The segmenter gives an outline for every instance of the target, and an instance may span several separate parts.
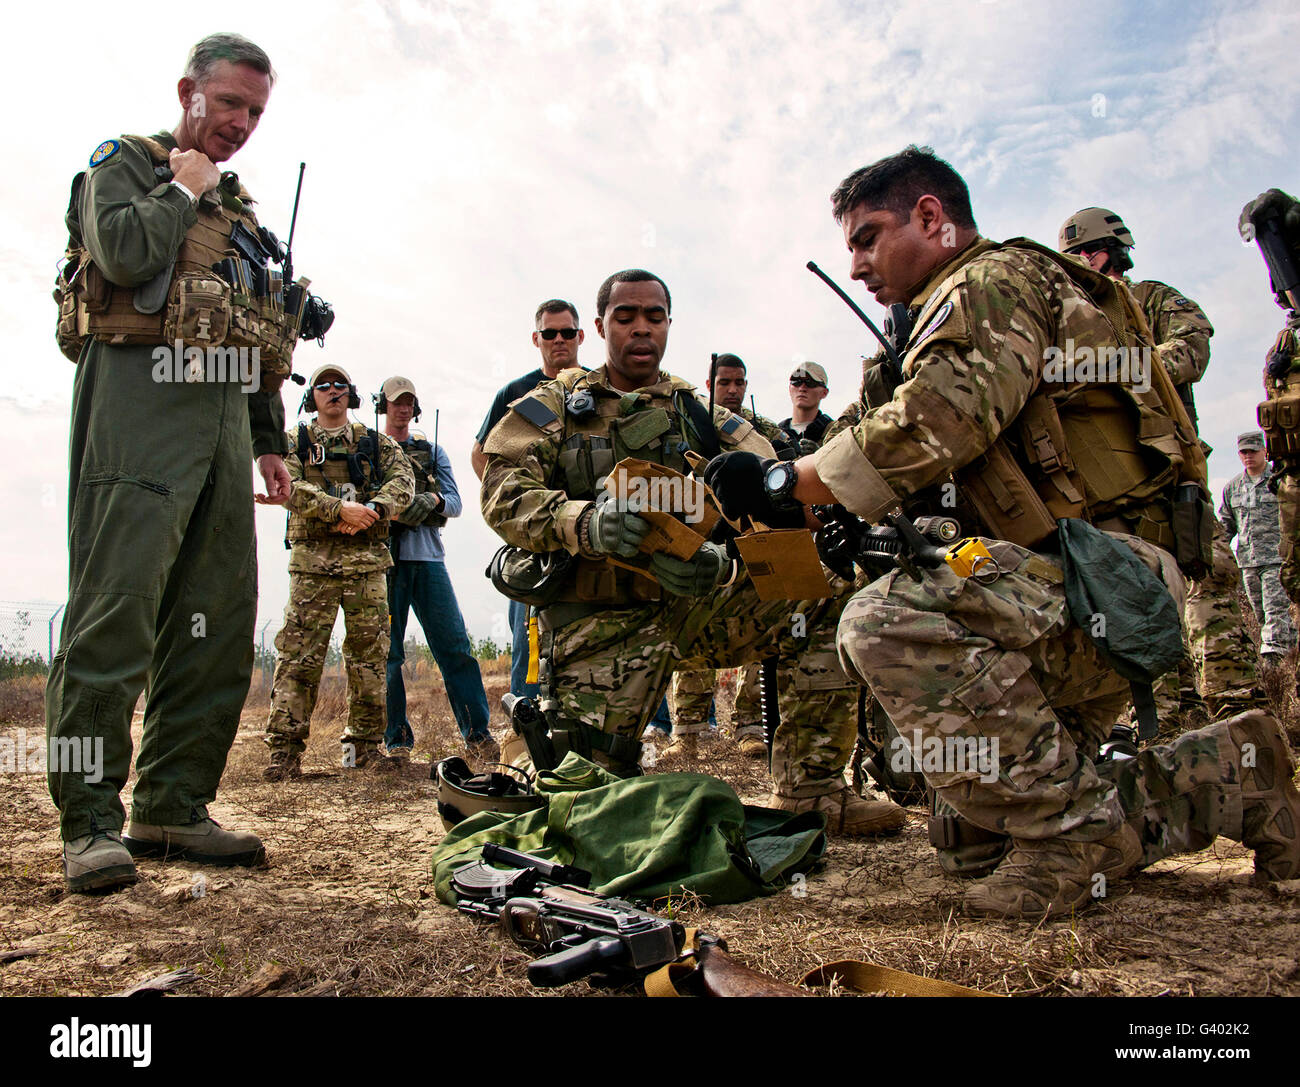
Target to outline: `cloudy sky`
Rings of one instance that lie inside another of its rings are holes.
[[[744,357],[760,412],[784,417],[791,361],[812,358],[829,370],[832,414],[854,395],[869,334],[803,266],[811,257],[847,285],[847,257],[826,197],[845,173],[913,142],[931,145],[967,178],[981,232],[998,239],[1023,234],[1053,245],[1062,219],[1081,206],[1104,205],[1121,213],[1137,239],[1135,276],[1169,282],[1201,303],[1216,327],[1211,368],[1196,392],[1216,491],[1237,471],[1234,434],[1253,425],[1263,355],[1281,324],[1258,252],[1240,243],[1234,225],[1242,203],[1271,184],[1297,192],[1295,62],[1300,16],[1287,0],[1214,3],[890,3],[448,3],[439,1],[279,4],[229,2],[125,19],[121,5],[29,5],[12,33],[5,74],[10,163],[0,175],[0,327],[4,340],[0,424],[9,441],[0,600],[61,602],[66,593],[66,445],[73,368],[54,347],[51,284],[66,238],[62,220],[71,178],[103,138],[173,128],[179,116],[175,87],[189,45],[212,30],[238,30],[266,47],[280,76],[263,124],[231,164],[258,199],[261,220],[285,237],[299,160],[308,162],[294,261],[339,315],[325,348],[302,344],[294,360],[302,373],[329,359],[346,366],[366,394],[394,372],[412,377],[449,453],[468,508],[444,533],[450,570],[472,633],[504,640],[504,607],[481,573],[497,542],[479,514],[468,448],[497,387],[538,364],[529,336],[535,305],[553,295],[574,300],[589,334],[580,360],[594,366],[604,359],[592,312],[597,285],[614,269],[645,265],[668,281],[675,302],[666,369],[702,381],[712,350]],[[282,512],[258,509],[262,624],[277,629],[288,588]],[[880,317],[869,295],[854,287],[861,306]]]

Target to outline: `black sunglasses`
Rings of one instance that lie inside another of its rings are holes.
[[[573,340],[577,335],[579,330],[575,327],[559,329],[550,328],[539,330],[539,334],[544,340],[549,341],[555,339],[557,335],[561,336],[566,340]]]
[[[317,391],[329,391],[331,388],[340,390],[349,389],[349,383],[342,381],[335,381],[333,382],[325,382],[317,384],[313,387]]]
[[[791,386],[812,388],[823,387],[821,383],[811,378],[797,377],[792,377],[789,382]]]

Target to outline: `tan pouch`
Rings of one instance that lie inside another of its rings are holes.
[[[229,287],[216,275],[200,274],[183,274],[177,278],[170,291],[164,328],[164,342],[169,343],[180,340],[187,346],[216,347],[224,344],[230,331],[232,312]]]
[[[982,457],[976,459],[960,473],[959,487],[977,514],[987,535],[1032,549],[1056,532],[1056,521],[1024,473],[1016,464],[1003,439],[999,439]]]

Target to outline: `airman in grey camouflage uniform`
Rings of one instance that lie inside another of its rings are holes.
[[[1238,436],[1238,451],[1246,470],[1232,479],[1224,489],[1219,516],[1228,537],[1238,539],[1237,556],[1246,593],[1260,625],[1261,637],[1260,653],[1265,662],[1277,666],[1295,645],[1296,633],[1289,616],[1289,600],[1278,579],[1281,567],[1278,501],[1272,489],[1272,474],[1264,453],[1263,431],[1251,431]]]
[[[291,544],[289,597],[282,627],[274,641],[278,653],[265,740],[271,750],[271,764],[264,773],[269,781],[298,776],[330,638],[340,606],[343,610],[346,629],[344,652],[348,677],[349,715],[342,737],[344,767],[391,769],[397,764],[379,754],[378,745],[385,733],[385,679],[389,632],[385,571],[394,563],[385,542],[390,519],[410,504],[414,493],[414,474],[398,443],[347,419],[347,407],[358,404],[354,385],[340,366],[326,363],[313,376],[303,403],[315,405],[318,415],[311,425],[287,432],[290,454],[285,458],[292,483],[287,539]],[[378,467],[373,466],[375,438],[378,442]]]
[[[554,738],[622,773],[633,772],[640,755],[639,738],[677,668],[726,667],[775,654],[794,669],[795,684],[811,703],[821,698],[823,713],[788,728],[773,753],[774,805],[789,810],[825,810],[833,832],[863,834],[899,829],[906,818],[894,805],[851,795],[842,774],[852,748],[854,721],[832,716],[833,700],[846,684],[834,646],[839,600],[761,602],[744,572],[715,544],[706,544],[688,561],[656,553],[648,578],[614,566],[607,556],[634,558],[649,523],[618,506],[597,483],[629,454],[682,471],[687,449],[708,450],[711,430],[725,448],[751,449],[770,457],[774,450],[746,421],[719,407],[710,423],[690,384],[659,370],[668,335],[670,299],[662,280],[640,269],[611,275],[598,293],[596,328],[607,344],[607,365],[589,373],[569,370],[516,403],[484,442],[483,512],[486,520],[509,544],[534,552],[565,551],[578,562],[559,600],[541,610],[543,692]]]
[[[945,564],[916,581],[896,570],[853,597],[841,618],[839,646],[845,668],[871,686],[940,797],[978,827],[1011,836],[1012,848],[992,875],[969,888],[965,901],[969,911],[1016,917],[1054,916],[1084,906],[1104,890],[1107,881],[1178,850],[1200,848],[1221,833],[1254,847],[1257,879],[1300,877],[1300,797],[1290,780],[1294,770],[1276,722],[1261,710],[1242,714],[1102,770],[1093,759],[1127,690],[1068,612],[1051,519],[1077,503],[1066,491],[1082,496],[1077,515],[1112,531],[1181,598],[1183,581],[1165,549],[1122,529],[1170,539],[1167,497],[1195,436],[1178,428],[1161,387],[1144,390],[1130,377],[1079,381],[1055,369],[1067,345],[1134,346],[1138,335],[1128,305],[1108,281],[1022,238],[999,246],[978,236],[963,180],[927,149],[912,148],[849,176],[831,199],[852,256],[852,277],[864,281],[880,303],[906,302],[918,315],[902,361],[905,378],[892,400],[797,464],[796,501],[838,501],[871,522],[903,502],[926,500],[936,486],[951,480],[970,509],[959,515],[963,524],[983,527],[993,563],[984,577],[963,577]],[[1073,456],[1096,426],[1134,429],[1134,416],[1145,424],[1130,440],[1142,459],[1124,470],[1118,455],[1099,467]],[[1015,479],[1027,481],[1041,496],[1049,514],[1035,526],[997,497]],[[764,501],[718,484],[724,463],[709,467],[715,490],[729,515],[765,512]],[[958,749],[984,752],[990,767],[972,766],[951,755]],[[1095,481],[1120,479],[1127,478],[1119,493],[1102,496]],[[1025,538],[1025,547],[995,538],[994,524]],[[988,457],[997,445],[1017,470]],[[1054,410],[1061,429],[1041,430]],[[939,766],[923,762],[938,746]]]

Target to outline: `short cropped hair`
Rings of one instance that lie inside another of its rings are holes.
[[[919,147],[913,144],[898,153],[855,171],[843,180],[831,195],[832,209],[835,220],[841,224],[850,211],[863,204],[873,209],[888,210],[901,222],[906,222],[920,197],[931,194],[940,201],[948,217],[956,226],[972,230],[976,229],[967,186],[961,176],[929,147]]]
[[[719,355],[711,362],[710,373],[710,380],[715,379],[717,368],[739,368],[747,375],[747,366],[740,357],[731,353],[724,353]]]
[[[535,313],[535,328],[540,328],[540,323],[544,314],[558,314],[567,312],[572,314],[576,326],[581,325],[578,312],[573,304],[561,299],[550,299],[540,304]]]
[[[184,75],[200,86],[207,80],[216,64],[223,60],[236,64],[243,63],[268,76],[270,83],[274,85],[276,76],[267,53],[254,43],[240,35],[231,33],[217,33],[204,38],[191,49],[188,57]]]
[[[656,275],[643,269],[627,269],[610,275],[602,284],[598,291],[596,303],[597,315],[602,318],[608,305],[613,285],[617,283],[646,282],[657,282],[663,289],[665,295],[667,312],[671,315],[671,296],[667,285]]]

